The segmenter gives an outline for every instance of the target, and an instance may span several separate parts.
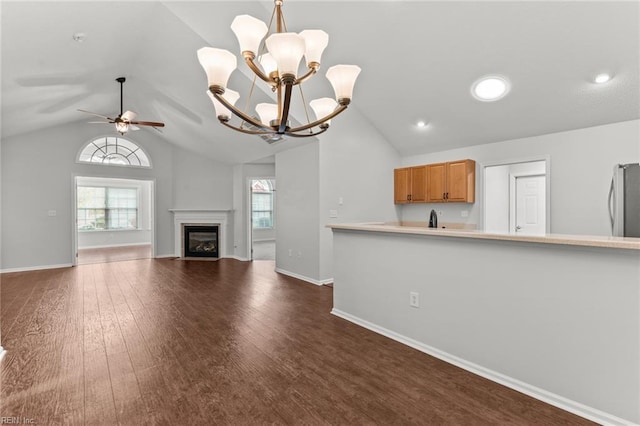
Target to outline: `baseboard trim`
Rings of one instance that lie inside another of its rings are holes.
[[[176,258],[175,254],[164,254],[162,255],[157,255],[153,258],[159,259],[166,258]]]
[[[304,281],[308,282],[315,285],[320,286],[333,282],[333,279],[318,280],[301,275],[296,273],[279,268],[275,268],[276,272]]]
[[[234,259],[240,261],[249,261],[249,259],[247,258],[242,257],[235,255],[228,255],[226,256],[222,256],[222,258],[229,258]]]
[[[150,242],[146,243],[134,243],[112,244],[108,245],[90,246],[78,247],[79,250],[86,249],[95,249],[108,248],[121,247],[142,246],[151,246]]]
[[[15,268],[1,269],[0,273],[7,273],[22,272],[42,270],[51,269],[57,269],[70,267],[74,266],[70,263],[65,264],[45,265],[26,267]]]
[[[544,402],[602,425],[631,426],[638,426],[638,424],[569,399],[505,375],[460,358],[425,344],[334,308],[330,313],[334,315],[408,346],[480,376],[510,388]]]

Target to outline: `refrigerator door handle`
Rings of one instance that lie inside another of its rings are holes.
[[[616,202],[615,179],[615,175],[612,179],[608,199],[608,204],[610,219],[612,234],[613,236],[615,224],[616,210]]]

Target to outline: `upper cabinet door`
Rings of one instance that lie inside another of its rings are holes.
[[[438,163],[427,165],[427,201],[432,203],[435,202],[445,202],[446,186],[446,163]]]
[[[473,203],[475,200],[475,161],[471,160],[461,160],[447,163],[447,191],[445,191],[445,198],[447,202],[464,202]]]
[[[410,202],[410,176],[411,178],[410,168],[403,168],[399,169],[394,169],[394,200],[395,204],[405,204]]]
[[[411,182],[410,197],[412,203],[425,203],[427,198],[427,166],[425,165],[423,166],[411,167]]]

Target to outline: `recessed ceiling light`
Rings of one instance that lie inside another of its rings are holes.
[[[600,73],[602,74],[598,74],[594,79],[595,83],[601,84],[604,83],[608,82],[611,78],[611,77],[609,74],[605,73]]]
[[[472,85],[471,90],[472,95],[477,99],[481,101],[495,101],[500,99],[508,93],[510,89],[510,84],[506,78],[499,76],[486,76],[479,79]]]
[[[427,122],[426,122],[422,120],[421,120],[417,122],[416,125],[419,128],[423,128],[427,126]]]

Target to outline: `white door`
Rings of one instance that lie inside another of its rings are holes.
[[[545,199],[545,191],[546,183],[544,174],[537,176],[526,176],[516,177],[515,212],[516,218],[513,231],[520,234],[535,235],[544,235],[546,232],[546,227],[545,218],[546,214]]]

